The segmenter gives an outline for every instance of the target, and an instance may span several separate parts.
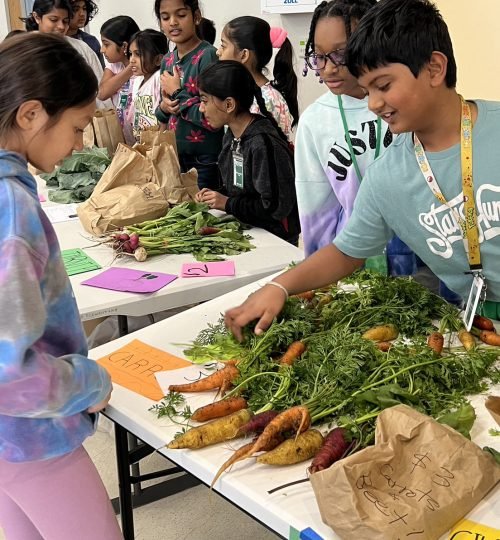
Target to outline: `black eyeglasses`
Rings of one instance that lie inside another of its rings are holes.
[[[346,48],[340,48],[342,49],[337,49],[326,54],[319,54],[313,53],[305,57],[306,62],[309,67],[313,70],[321,70],[325,68],[328,60],[330,60],[337,68],[345,65],[345,58]]]

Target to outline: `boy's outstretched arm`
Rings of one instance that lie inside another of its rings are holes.
[[[335,282],[351,274],[363,264],[364,260],[347,256],[334,245],[330,244],[313,254],[300,264],[277,277],[273,281],[283,286],[291,296],[308,290],[320,288]],[[286,299],[285,292],[278,287],[270,285],[266,285],[261,289],[250,295],[244,303],[237,307],[228,310],[225,314],[225,323],[238,340],[242,340],[242,328],[250,322],[257,319],[258,321],[255,327],[255,333],[259,334],[266,330],[282,309]]]

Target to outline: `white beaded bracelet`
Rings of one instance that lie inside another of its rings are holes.
[[[287,301],[289,297],[289,294],[287,290],[284,286],[277,282],[273,281],[269,281],[268,283],[267,281],[267,285],[271,285],[277,287],[283,291]]]

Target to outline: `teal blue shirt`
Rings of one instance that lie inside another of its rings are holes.
[[[472,279],[467,273],[469,266],[460,230],[449,208],[439,202],[426,184],[415,157],[411,133],[407,133],[397,138],[381,158],[368,167],[356,199],[352,216],[334,243],[345,254],[358,258],[365,258],[382,253],[383,248],[394,233],[405,242],[448,287],[466,299],[469,293]],[[477,100],[478,116],[473,129],[473,174],[476,205],[478,212],[480,248],[482,263],[488,287],[487,300],[500,301],[500,103]],[[442,152],[428,152],[427,157],[441,190],[447,201],[463,215],[463,202],[460,153],[460,143]]]

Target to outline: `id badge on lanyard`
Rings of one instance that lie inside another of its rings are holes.
[[[464,201],[464,213],[467,218],[463,218],[456,209],[451,206],[442,193],[426,156],[422,145],[415,134],[415,155],[426,184],[438,200],[449,208],[457,224],[461,229],[464,245],[468,260],[470,269],[466,274],[471,274],[473,278],[472,284],[463,318],[466,329],[470,330],[474,316],[478,307],[486,298],[486,284],[482,269],[479,242],[479,233],[477,213],[474,195],[472,163],[473,159],[472,148],[472,118],[469,104],[460,96],[462,105],[461,126],[461,160],[462,186]]]
[[[236,148],[232,151],[233,163],[233,185],[238,188],[243,189],[244,185],[244,163],[243,156],[240,150],[240,146],[239,141]]]

